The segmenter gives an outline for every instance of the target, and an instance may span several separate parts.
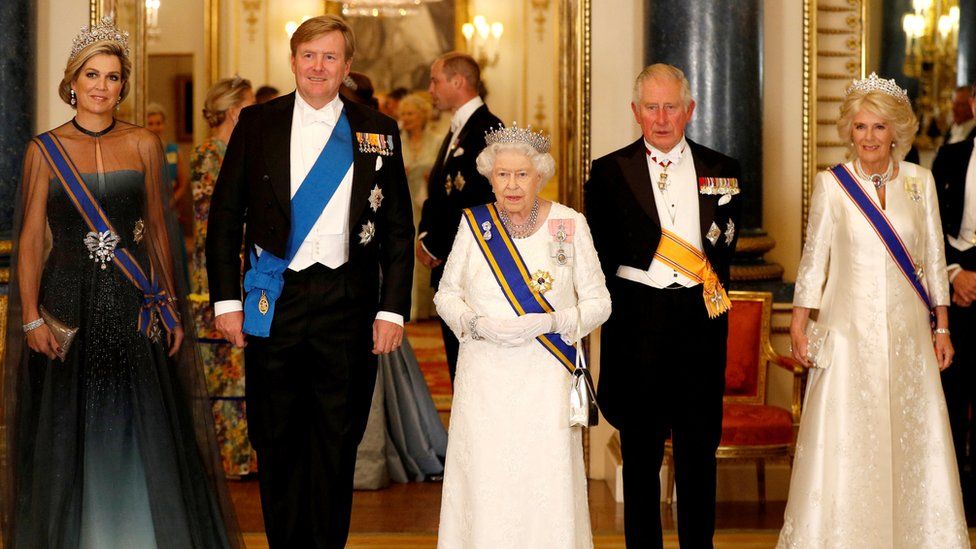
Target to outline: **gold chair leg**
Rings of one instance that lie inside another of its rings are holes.
[[[757,482],[759,502],[760,506],[765,506],[766,502],[765,469],[765,458],[756,459],[756,464]]]
[[[665,456],[665,464],[667,465],[666,490],[666,502],[669,506],[673,504],[674,482],[675,477],[674,472],[674,461],[672,455],[666,451]]]

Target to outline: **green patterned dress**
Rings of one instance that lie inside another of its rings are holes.
[[[209,139],[192,151],[190,162],[190,175],[194,209],[194,238],[191,261],[191,306],[194,313],[209,392],[211,397],[218,442],[225,472],[229,477],[237,477],[257,471],[256,456],[248,440],[244,396],[244,352],[223,339],[214,326],[213,309],[209,301],[208,284],[205,259],[205,245],[211,196],[226,149],[226,144],[220,140]]]

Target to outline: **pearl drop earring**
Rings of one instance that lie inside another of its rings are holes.
[[[77,103],[76,94],[75,90],[71,89],[70,92],[70,104],[74,107]]]

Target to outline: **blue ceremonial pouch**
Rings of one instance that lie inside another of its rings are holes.
[[[353,162],[352,133],[344,109],[326,145],[291,201],[291,224],[285,258],[278,257],[264,249],[259,256],[253,251],[249,252],[251,267],[244,275],[244,321],[243,332],[251,336],[269,337],[276,301],[280,297],[284,284],[283,274],[336,191]]]

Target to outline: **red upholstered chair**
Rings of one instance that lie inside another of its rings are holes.
[[[771,458],[785,458],[792,465],[796,428],[799,424],[802,393],[806,370],[792,358],[776,354],[770,343],[772,296],[769,292],[745,292],[733,291],[728,293],[733,304],[730,313],[727,351],[726,384],[723,409],[722,437],[715,456],[720,460],[755,460],[760,504],[765,504],[765,461]],[[792,406],[790,410],[766,404],[766,376],[769,363],[781,367],[793,374]],[[671,440],[666,443],[664,460],[668,467],[666,493],[668,505],[673,501],[674,479],[674,464]]]

